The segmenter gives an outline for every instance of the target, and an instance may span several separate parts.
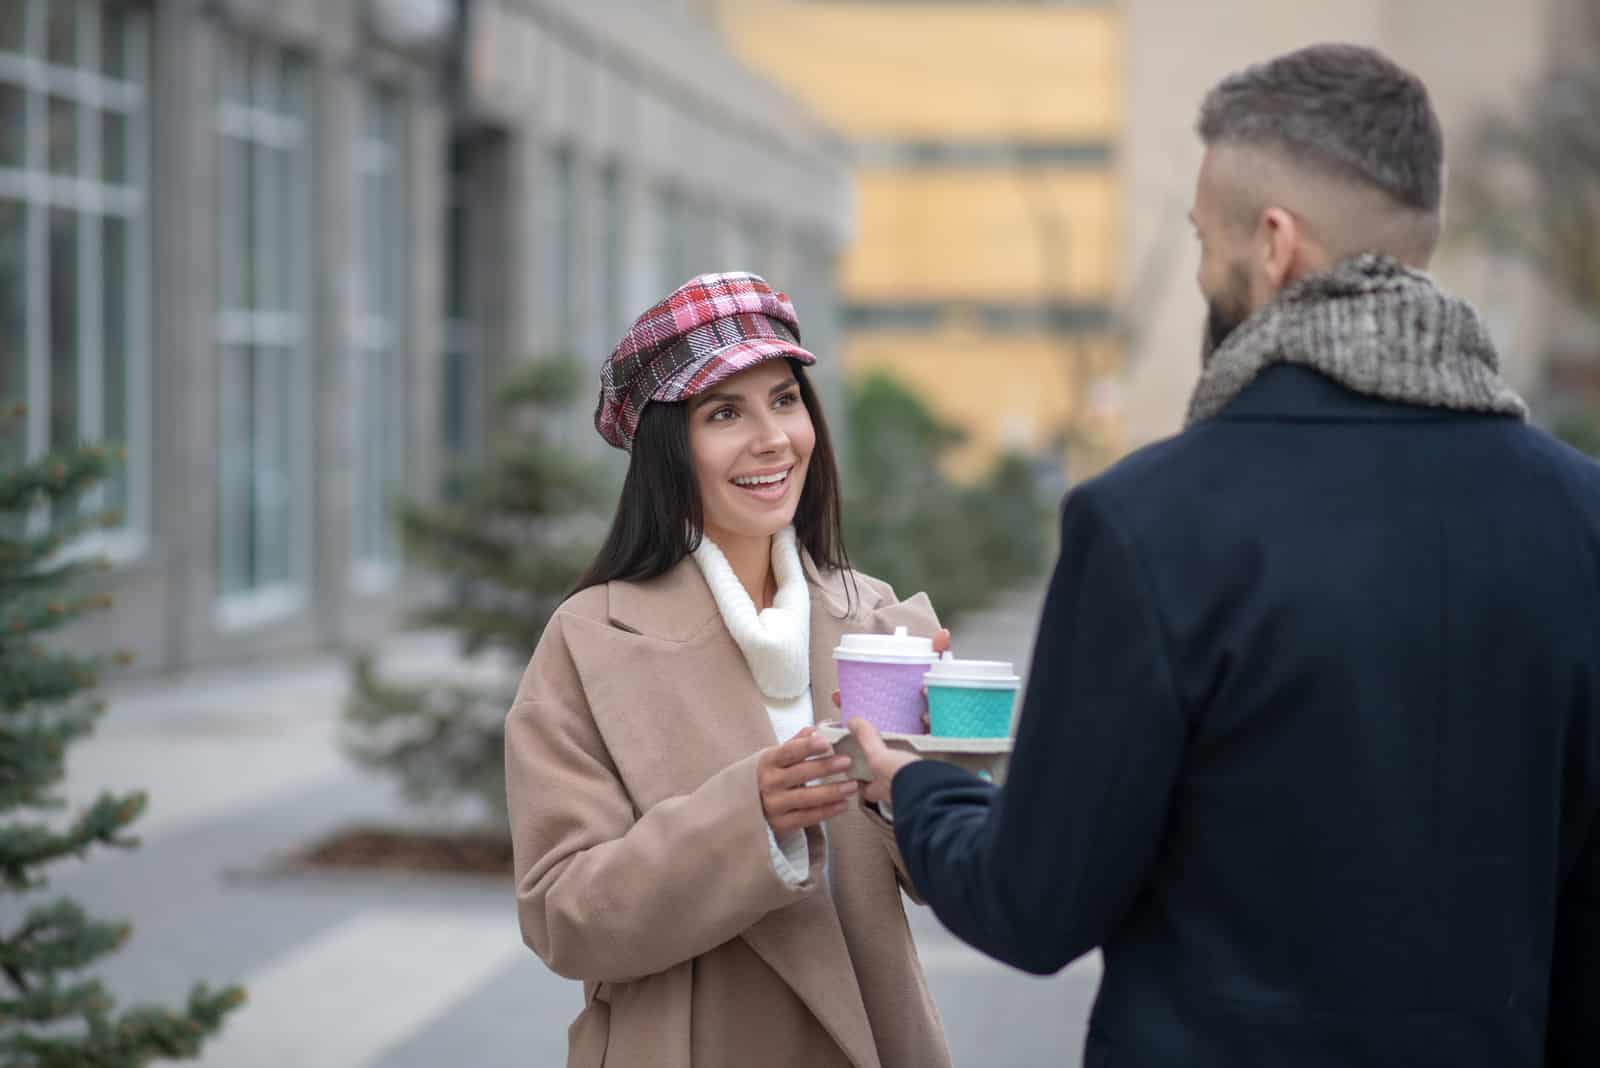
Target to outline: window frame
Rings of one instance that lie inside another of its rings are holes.
[[[46,0],[24,0],[22,52],[0,52],[0,82],[21,92],[24,121],[21,165],[0,164],[0,197],[21,207],[23,264],[22,395],[28,406],[22,441],[25,460],[37,460],[52,449],[51,213],[64,210],[74,215],[75,441],[88,443],[103,440],[106,427],[107,327],[106,224],[120,218],[126,227],[122,284],[124,331],[122,420],[125,430],[119,524],[79,536],[57,555],[62,560],[102,556],[122,566],[143,558],[150,543],[152,489],[150,263],[150,15],[141,6],[124,9],[124,76],[115,77],[104,71],[103,5],[96,0],[72,0],[75,60],[70,67],[46,56]],[[74,174],[53,173],[48,148],[50,102],[59,100],[73,106]],[[127,170],[119,183],[103,174],[106,115],[123,116]],[[108,485],[102,482],[81,497],[80,507],[89,514],[108,508]],[[48,505],[39,505],[29,516],[29,530],[41,534],[49,525]]]
[[[267,40],[230,32],[221,45],[223,77],[243,77],[237,85],[218,84],[213,114],[216,173],[217,270],[212,341],[217,370],[216,613],[222,629],[250,628],[299,612],[307,605],[312,565],[311,351],[314,323],[310,283],[315,135],[312,67],[305,55]],[[261,379],[268,361],[277,361],[287,420],[275,429],[288,457],[281,537],[286,576],[262,581],[259,548],[274,535],[274,518],[261,501],[271,462],[262,460],[261,428],[273,413]],[[241,515],[233,511],[225,424],[231,401],[242,394],[251,398],[249,500]],[[277,307],[264,306],[259,296],[262,280],[274,276],[283,286]],[[236,175],[230,156],[243,152],[244,167]],[[242,544],[256,547],[245,563],[239,563]],[[255,292],[245,293],[244,272],[248,271]],[[246,189],[251,201],[248,216],[240,202]],[[240,355],[253,381],[242,380]],[[246,573],[243,586],[231,582],[235,573]],[[273,215],[274,206],[285,209],[283,218]],[[229,88],[241,89],[242,100],[230,94]]]
[[[390,495],[404,487],[407,416],[407,328],[403,311],[409,304],[404,267],[410,251],[409,175],[406,164],[411,140],[407,100],[403,87],[379,79],[363,82],[351,174],[358,206],[366,203],[368,180],[393,180],[383,192],[394,199],[378,233],[369,232],[369,218],[363,210],[356,213],[356,287],[351,338],[357,417],[354,424],[356,468],[353,481],[350,582],[357,593],[380,593],[392,585],[401,567],[401,550],[390,507]],[[370,405],[381,398],[383,448],[374,451],[368,436],[373,415]],[[375,238],[396,243],[373,263],[372,242]],[[380,363],[387,365],[376,392],[369,381]],[[386,298],[372,299],[381,287],[393,285]],[[370,546],[366,540],[370,530],[378,533]]]

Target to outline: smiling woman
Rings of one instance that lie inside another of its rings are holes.
[[[936,632],[939,624],[925,595],[900,603],[886,584],[850,570],[841,536],[837,464],[792,303],[753,274],[700,275],[636,320],[604,367],[596,425],[608,442],[631,453],[628,473],[608,539],[577,589],[547,625],[506,722],[506,769],[519,907],[525,941],[557,973],[584,981],[587,1005],[569,1033],[569,1066],[700,1068],[758,1063],[776,1068],[948,1066],[949,1060],[902,911],[904,871],[889,823],[855,801],[855,783],[838,775],[849,765],[814,731],[838,682],[831,652],[846,632]]]

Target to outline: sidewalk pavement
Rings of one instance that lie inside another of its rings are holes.
[[[73,749],[67,793],[78,804],[104,789],[147,788],[152,798],[135,852],[97,851],[82,861],[58,865],[46,894],[70,894],[99,916],[129,918],[135,923],[132,942],[97,970],[124,1003],[178,1002],[194,981],[246,984],[250,997],[198,1062],[205,1068],[539,1068],[564,1064],[565,1029],[581,1003],[579,988],[547,971],[519,940],[510,886],[484,879],[367,874],[280,875],[269,870],[273,858],[351,824],[412,826],[460,821],[462,813],[422,813],[402,805],[392,785],[350,765],[336,747],[338,712],[347,677],[343,660],[327,656],[119,687],[97,735]],[[1092,954],[1050,979],[1035,979],[987,960],[943,931],[928,910],[911,906],[911,924],[959,1066],[1078,1065],[1088,1007],[1100,976]],[[1026,660],[1039,600],[1020,594],[957,627],[956,646],[962,655]],[[382,658],[387,668],[420,678],[462,670],[450,642],[440,635],[405,635],[386,644]]]

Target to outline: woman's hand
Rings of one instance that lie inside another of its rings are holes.
[[[795,831],[818,824],[843,813],[858,787],[854,780],[807,786],[807,782],[847,770],[851,764],[848,757],[832,755],[832,746],[809,725],[788,741],[762,751],[758,761],[757,774],[764,815],[775,837],[781,839]]]
[[[892,778],[902,768],[921,759],[913,754],[889,748],[874,725],[859,716],[849,722],[849,729],[862,750],[874,778],[866,786],[862,796],[868,801],[878,804],[891,799]]]

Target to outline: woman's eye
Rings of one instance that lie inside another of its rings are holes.
[[[798,394],[794,393],[786,393],[778,398],[775,402],[775,407],[787,407],[799,402]]]
[[[737,413],[733,407],[729,406],[724,406],[715,410],[710,417],[710,421],[725,421],[734,417]]]

